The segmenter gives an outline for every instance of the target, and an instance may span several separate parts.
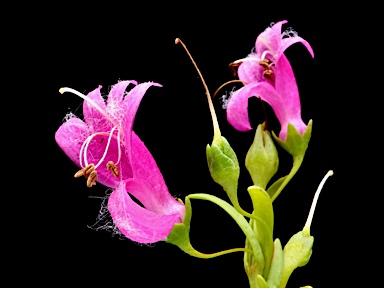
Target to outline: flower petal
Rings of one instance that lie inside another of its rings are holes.
[[[117,189],[113,191],[108,200],[108,207],[114,223],[123,234],[128,238],[139,243],[154,243],[164,239],[168,236],[175,223],[180,223],[181,221],[180,217],[177,213],[166,215],[168,214],[157,214],[142,207],[135,203],[126,192],[124,182],[121,182]]]
[[[131,145],[131,135],[134,119],[136,115],[139,106],[144,95],[149,87],[154,86],[163,87],[160,84],[152,82],[147,82],[145,83],[139,84],[130,90],[125,97],[121,106],[124,112],[124,116],[122,124],[122,130],[125,135],[125,146],[129,148]],[[130,155],[128,153],[128,160],[132,163]],[[127,152],[130,153],[130,151]]]
[[[132,132],[132,158],[133,180],[129,182],[127,180],[127,191],[135,197],[148,209],[156,213],[167,214],[178,213],[181,218],[184,219],[185,210],[185,206],[172,197],[167,187],[163,177],[154,159],[149,151],[144,144],[134,132]]]
[[[275,74],[276,74],[275,81],[275,87],[278,94],[282,96],[283,100],[283,104],[285,107],[285,117],[279,118],[281,126],[281,130],[279,136],[280,139],[285,140],[287,131],[288,123],[290,123],[295,126],[296,130],[301,134],[305,131],[307,126],[304,123],[301,118],[301,107],[299,93],[295,77],[291,66],[288,60],[283,53],[276,65]]]
[[[261,59],[261,58],[256,55],[257,54],[252,54],[245,58],[244,60],[240,66],[238,67],[238,71],[237,71],[239,79],[245,82],[244,85],[248,84],[248,83],[265,81],[265,79],[263,76],[264,69],[263,68],[259,63]]]
[[[277,56],[275,54],[278,50],[281,44],[282,37],[281,32],[281,26],[289,21],[284,20],[278,22],[271,27],[269,27],[257,37],[255,45],[256,50],[257,54],[261,55],[263,52],[267,50],[273,54],[273,56]]]
[[[83,111],[84,119],[91,129],[98,132],[101,131],[110,131],[114,125],[104,115],[91,104],[87,101],[83,101]],[[100,90],[103,86],[99,86],[99,87],[92,91],[93,92],[88,93],[87,97],[95,102],[102,110],[107,111],[105,101],[101,95]]]
[[[128,80],[126,81],[121,81],[114,85],[113,86],[109,93],[107,101],[108,112],[112,115],[113,115],[116,110],[121,104],[123,100],[125,91],[128,85],[132,83],[132,84],[137,85],[137,81],[133,80]]]
[[[280,57],[288,47],[295,43],[301,42],[307,49],[311,55],[313,57],[314,57],[314,53],[312,48],[308,42],[302,38],[298,36],[293,36],[295,37],[291,37],[282,39],[281,44],[277,52],[277,59],[276,59],[277,61]]]
[[[276,91],[272,85],[266,82],[261,82],[257,83],[252,83],[247,85],[233,93],[233,94],[229,99],[227,109],[227,118],[230,124],[236,129],[240,131],[247,131],[253,128],[249,124],[248,109],[248,98],[253,97],[251,96],[260,97],[264,101],[271,105],[276,115],[280,122],[285,118],[285,114],[284,103],[282,103],[280,94],[279,96]]]
[[[79,152],[80,154],[81,147],[84,142],[91,133],[89,128],[87,124],[83,121],[75,116],[69,119],[59,127],[55,134],[55,139],[58,145],[71,160],[80,168]]]

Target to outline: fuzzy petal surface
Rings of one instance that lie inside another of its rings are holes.
[[[271,27],[269,27],[257,37],[255,45],[256,50],[259,55],[261,55],[264,51],[268,50],[269,51],[275,56],[275,54],[278,50],[281,44],[282,38],[281,30],[283,24],[287,23],[289,21],[284,20],[278,22]]]
[[[163,177],[153,157],[144,144],[134,132],[132,132],[132,168],[134,172],[133,180],[128,182],[127,183],[127,191],[135,197],[148,209],[154,212],[167,214],[176,213],[183,219],[185,214],[185,206],[172,197],[167,187]]]
[[[123,234],[128,238],[139,243],[154,243],[165,239],[169,234],[175,223],[179,223],[182,222],[178,213],[168,214],[158,214],[142,207],[135,203],[128,194],[125,189],[124,181],[120,184],[111,194],[108,201],[108,207],[114,223]]]

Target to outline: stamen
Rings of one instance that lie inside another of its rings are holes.
[[[97,177],[97,171],[95,170],[91,172],[87,180],[87,187],[93,187],[91,186],[96,185]]]
[[[119,176],[119,172],[115,164],[111,161],[109,161],[106,166],[106,169],[112,172],[112,173],[117,179]]]
[[[94,164],[90,164],[88,165],[84,168],[83,168],[77,172],[76,172],[74,176],[76,178],[80,178],[78,177],[85,176],[83,177],[88,178],[90,174],[91,173],[95,170],[95,166]]]
[[[268,50],[266,50],[262,53],[261,60],[267,59],[265,58],[267,54],[269,54],[273,57],[275,56],[272,54],[273,53]]]
[[[304,233],[308,236],[310,235],[310,228],[314,214],[315,208],[321,191],[327,179],[334,174],[332,170],[330,170],[324,177],[320,183],[314,197],[310,211],[306,222],[304,227],[303,232]]]
[[[223,84],[217,89],[215,93],[214,93],[212,98],[216,98],[215,97],[220,89],[227,85],[228,84],[235,83],[239,82],[244,84],[245,86],[247,83],[247,82],[240,80],[232,80],[230,81],[229,81]]]
[[[264,77],[269,80],[273,82],[274,82],[273,72],[270,68],[275,64],[268,59],[266,58],[265,58],[258,63],[263,67],[264,70],[263,73],[263,77]]]
[[[175,44],[181,44],[190,58],[198,73],[205,89],[207,97],[213,123],[214,133],[214,139],[218,139],[221,135],[217,119],[215,112],[210,94],[208,88],[204,79],[201,73],[191,55],[183,42],[178,38],[175,39]]]
[[[121,152],[120,137],[120,129],[118,129],[117,141],[118,149],[118,158],[116,164],[116,165],[120,162],[121,156]]]
[[[116,126],[118,125],[100,106],[94,101],[85,95],[71,88],[65,87],[62,88],[58,91],[62,94],[65,92],[70,92],[80,97],[86,101],[90,104],[96,109],[107,119]]]
[[[108,152],[108,148],[109,148],[112,136],[114,131],[117,127],[118,126],[114,126],[111,131],[109,135],[108,141],[102,157],[99,161],[95,166],[95,169],[99,167],[100,165],[104,160]],[[90,140],[85,147],[84,156],[86,162],[87,160],[87,151],[89,144]]]
[[[229,68],[232,74],[233,77],[234,75],[234,78],[237,74],[237,72],[235,68],[239,67],[242,63],[243,62],[236,62],[238,63],[233,62],[229,64]],[[215,96],[214,94],[213,99]]]

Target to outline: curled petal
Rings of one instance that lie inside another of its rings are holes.
[[[287,48],[293,44],[296,43],[300,42],[301,43],[305,46],[311,55],[313,57],[314,57],[314,53],[312,48],[308,42],[302,38],[298,36],[293,36],[295,37],[291,37],[282,39],[281,44],[281,45],[277,51],[277,61]]]
[[[130,197],[126,191],[124,182],[122,182],[111,194],[108,201],[108,207],[114,223],[121,232],[128,238],[139,243],[154,243],[165,239],[169,234],[175,223],[180,223],[181,221],[180,217],[177,213],[171,214],[158,214],[142,207],[135,203]]]
[[[239,67],[237,72],[238,74],[239,79],[245,82],[245,83],[260,82],[265,81],[265,79],[263,76],[264,69],[263,68],[259,63],[261,59],[258,57],[253,55],[249,55],[245,60]]]
[[[260,55],[265,51],[268,50],[273,54],[277,52],[281,44],[282,39],[281,30],[282,25],[288,22],[289,21],[284,20],[278,22],[271,27],[269,27],[257,37],[255,45],[257,53]]]
[[[230,124],[236,129],[240,131],[247,131],[252,129],[249,121],[248,112],[248,99],[253,96],[261,98],[264,101],[271,105],[276,115],[280,122],[285,116],[284,103],[281,103],[281,97],[276,91],[272,85],[266,82],[261,82],[259,83],[252,83],[245,86],[237,91],[233,93],[228,102],[227,111],[227,118]]]

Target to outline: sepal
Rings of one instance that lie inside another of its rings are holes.
[[[273,131],[272,134],[277,143],[290,154],[295,158],[300,157],[304,158],[304,155],[308,147],[309,142],[311,137],[312,129],[312,125],[313,121],[311,119],[308,124],[306,129],[303,134],[300,134],[293,125],[289,123],[287,133],[286,140],[284,141],[277,137]]]

